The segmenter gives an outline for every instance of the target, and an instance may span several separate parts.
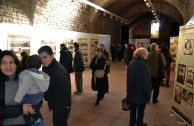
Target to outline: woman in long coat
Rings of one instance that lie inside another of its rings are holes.
[[[148,52],[145,48],[138,48],[134,53],[134,55],[135,59],[129,63],[129,65],[127,69],[127,97],[126,97],[128,104],[129,102],[131,106],[130,111],[130,122],[129,126],[133,126],[137,124],[137,126],[145,126],[144,122],[143,124],[144,113],[146,106],[147,103],[149,103],[151,95],[151,76],[148,65],[145,60],[147,58]]]
[[[100,101],[104,98],[104,95],[106,91],[105,79],[105,75],[101,78],[97,78],[95,75],[95,71],[98,70],[104,70],[106,65],[106,59],[104,55],[103,57],[103,49],[99,48],[96,51],[96,55],[92,60],[91,64],[90,65],[90,69],[92,69],[92,88],[94,91],[98,91],[97,95],[97,99],[95,105],[98,105]]]

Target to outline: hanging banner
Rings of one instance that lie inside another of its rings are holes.
[[[194,99],[193,101],[194,88],[193,83],[194,85],[194,51],[193,53],[194,47],[194,25],[190,25],[188,26],[184,26],[180,27],[179,37],[178,42],[178,49],[176,57],[177,57],[176,64],[175,73],[174,92],[174,96],[172,106],[172,111],[179,115],[182,119],[184,119],[187,124],[187,125],[194,126]]]

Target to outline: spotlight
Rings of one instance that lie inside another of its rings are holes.
[[[147,3],[145,4],[148,6],[151,4]]]
[[[95,12],[99,11],[97,10],[99,9],[95,9]]]
[[[113,17],[111,14],[110,18],[112,19]]]
[[[144,0],[144,2],[147,2],[147,0]]]
[[[117,21],[119,19],[116,18],[115,20]]]
[[[154,13],[154,10],[152,10],[152,13]]]
[[[103,13],[104,16],[106,16],[106,13]]]

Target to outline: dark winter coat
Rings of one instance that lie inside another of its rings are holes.
[[[129,63],[132,59],[133,54],[132,49],[131,51],[128,47],[126,50],[125,48],[125,54],[124,52],[125,56],[124,59],[125,57],[125,64],[128,66]]]
[[[53,59],[53,60],[49,66],[47,67],[43,67],[43,69],[42,70],[50,76],[50,82],[48,90],[45,93],[44,98],[47,102],[48,100],[48,106],[51,111],[53,108],[54,107],[70,107],[71,105],[71,87],[69,77],[67,72],[63,66],[58,62],[57,63],[56,59]]]
[[[150,100],[151,94],[151,76],[148,65],[147,64],[145,60],[140,58],[137,58],[130,62],[127,69],[127,96],[126,98],[129,103],[143,104],[147,104]]]
[[[84,63],[83,56],[80,50],[75,50],[74,62],[73,63],[74,72],[83,72],[84,70]]]
[[[103,56],[99,59],[97,59],[97,63],[96,65],[96,60],[97,56],[95,56],[92,60],[90,64],[90,69],[92,69],[92,85],[91,83],[92,87],[92,88],[94,91],[105,90],[106,85],[105,84],[105,77],[101,78],[96,78],[96,84],[95,82],[95,78],[94,74],[96,70],[104,70],[106,64],[106,60],[105,56]]]
[[[66,48],[68,47],[64,47],[60,52],[60,57],[59,62],[64,66],[68,73],[72,73],[73,71],[72,60],[73,60],[71,52]]]
[[[167,49],[166,51],[162,51],[162,52],[164,56],[166,61],[166,65],[168,66],[171,65],[172,61],[172,57],[169,51]]]

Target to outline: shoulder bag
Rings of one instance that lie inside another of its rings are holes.
[[[161,53],[159,53],[159,77],[161,78],[165,78],[165,70],[161,63]]]

